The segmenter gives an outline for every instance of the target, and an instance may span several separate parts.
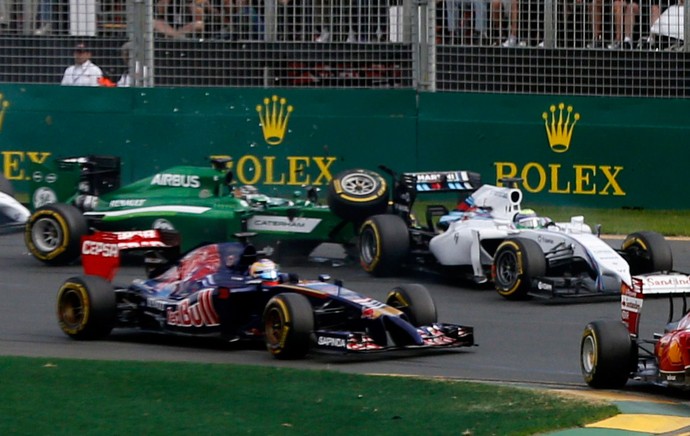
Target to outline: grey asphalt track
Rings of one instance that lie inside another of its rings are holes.
[[[116,331],[104,340],[88,342],[76,341],[65,336],[58,328],[55,313],[55,297],[59,285],[67,278],[81,273],[81,266],[47,267],[28,255],[20,234],[0,235],[0,354],[52,358],[65,358],[226,363],[334,370],[343,372],[411,375],[532,385],[608,399],[619,407],[623,414],[585,427],[550,433],[555,436],[593,436],[615,434],[690,434],[690,406],[685,395],[629,381],[624,393],[589,390],[582,380],[579,365],[579,347],[582,330],[589,320],[620,318],[620,303],[616,300],[569,304],[547,304],[537,301],[508,302],[489,287],[480,288],[468,283],[450,283],[432,274],[414,274],[392,279],[372,279],[355,262],[309,261],[303,258],[278,258],[284,270],[297,273],[304,278],[316,278],[321,272],[343,280],[346,286],[378,299],[384,299],[388,290],[397,285],[407,283],[424,283],[431,292],[437,304],[440,320],[474,326],[479,346],[446,352],[381,354],[365,358],[347,358],[314,354],[303,360],[286,362],[273,359],[260,345],[228,344],[217,341],[186,340],[160,335],[142,334],[136,331]],[[663,300],[646,301],[641,325],[642,337],[649,337],[665,325],[669,305]],[[690,241],[671,241],[676,270],[690,272]],[[115,281],[125,284],[144,275],[142,266],[130,265],[122,268]],[[316,253],[340,256],[343,250],[334,246],[325,246]],[[608,242],[617,247],[621,240],[613,239]]]
[[[579,345],[581,332],[588,321],[599,319],[620,319],[619,303],[615,301],[574,304],[546,304],[536,301],[507,301],[489,288],[479,288],[468,283],[448,283],[431,274],[414,274],[398,278],[372,279],[354,263],[334,267],[331,262],[308,262],[303,258],[278,258],[284,270],[296,272],[303,278],[315,278],[321,272],[344,280],[346,286],[379,299],[384,299],[388,290],[399,284],[415,282],[426,284],[437,303],[440,320],[475,326],[478,347],[426,354],[382,354],[368,358],[348,358],[314,355],[305,360],[286,362],[276,361],[261,347],[206,341],[201,343],[156,335],[144,335],[134,331],[116,331],[105,340],[89,342],[74,341],[64,335],[57,326],[55,314],[55,298],[58,287],[64,279],[81,273],[81,266],[48,267],[35,260],[28,254],[20,234],[0,235],[0,299],[0,355],[97,359],[158,360],[283,366],[362,373],[380,373],[446,377],[461,379],[509,381],[584,387],[579,368]],[[665,324],[667,303],[653,300],[645,309],[642,330],[651,333]],[[690,242],[672,241],[676,269],[690,272]],[[126,283],[143,275],[141,266],[124,266],[114,281]],[[655,321],[647,326],[646,319]]]

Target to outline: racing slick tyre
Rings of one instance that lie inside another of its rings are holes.
[[[116,302],[115,293],[110,283],[98,276],[80,276],[67,279],[58,291],[57,302],[57,313],[59,326],[64,333],[75,339],[96,339],[104,337],[110,333],[116,322]]]
[[[386,214],[372,216],[365,221],[360,228],[358,242],[358,247],[360,262],[365,271],[380,277],[394,275],[401,269],[403,261],[408,254],[410,248],[409,233],[407,226],[403,219],[396,215]]]
[[[498,247],[493,259],[492,278],[496,289],[500,295],[508,299],[514,300],[526,298],[532,285],[532,279],[544,275],[546,271],[546,258],[541,248],[537,242],[529,239],[519,238],[510,238],[502,242]]]
[[[584,381],[593,388],[622,388],[626,383],[637,362],[636,348],[625,325],[619,321],[605,320],[607,321],[595,321],[590,323],[585,327],[581,341],[580,354],[580,363]]]
[[[409,285],[399,286],[393,289],[389,292],[386,300],[386,304],[403,312],[407,317],[410,323],[416,327],[434,324],[437,322],[437,312],[435,303],[428,289],[422,285],[418,284],[407,284]]]
[[[31,254],[40,261],[50,265],[64,265],[76,260],[80,255],[80,250],[81,237],[89,232],[87,222],[80,210],[71,205],[59,203],[52,203],[37,209],[30,217],[25,228],[25,243]]]
[[[335,215],[344,220],[354,222],[358,224],[371,215],[386,213],[388,203],[387,183],[384,178],[375,172],[363,169],[353,169],[340,172],[329,182],[327,198],[327,202],[330,209]]]
[[[281,293],[271,298],[266,305],[263,314],[263,319],[265,331],[265,340],[268,351],[275,357],[279,359],[295,359],[304,357],[308,352],[310,344],[310,337],[314,329],[314,319],[312,306],[306,296],[294,293]]]
[[[622,249],[630,268],[631,275],[636,275],[660,271],[671,271],[673,268],[673,262],[672,251],[670,245],[661,234],[650,231],[639,231],[631,234],[627,236],[622,244]]]

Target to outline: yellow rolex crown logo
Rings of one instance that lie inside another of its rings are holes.
[[[264,137],[267,143],[271,145],[278,145],[283,141],[287,127],[289,117],[293,110],[293,106],[287,104],[286,98],[279,98],[276,94],[270,98],[264,98],[263,103],[256,106],[260,121]]]
[[[553,151],[558,153],[562,153],[568,150],[572,137],[574,126],[580,118],[580,113],[573,113],[573,107],[568,105],[566,109],[565,103],[561,103],[557,106],[551,105],[549,109],[550,115],[546,111],[542,114],[545,124],[546,131],[550,146]]]
[[[2,131],[5,114],[10,105],[9,101],[5,100],[4,95],[0,93],[0,131]]]

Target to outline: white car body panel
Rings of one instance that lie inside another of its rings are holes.
[[[429,243],[429,248],[439,264],[446,266],[472,266],[475,276],[483,275],[493,262],[493,253],[488,252],[481,244],[489,240],[496,240],[495,244],[488,244],[495,248],[505,239],[512,236],[530,239],[538,243],[549,260],[580,258],[587,262],[597,274],[596,285],[599,289],[614,290],[619,289],[621,281],[628,285],[632,283],[629,266],[626,260],[617,253],[611,246],[594,234],[581,216],[572,217],[570,222],[554,223],[545,228],[535,229],[518,229],[513,222],[515,215],[519,213],[522,196],[519,190],[488,185],[484,185],[464,201],[472,207],[468,210],[452,212],[448,218],[449,224],[447,230],[432,238]]]
[[[0,224],[15,226],[26,224],[30,216],[30,211],[14,198],[8,194],[0,191]]]

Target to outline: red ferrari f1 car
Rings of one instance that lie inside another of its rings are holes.
[[[98,232],[84,237],[81,244],[82,260],[86,275],[67,279],[59,289],[57,297],[58,322],[63,332],[75,339],[91,339],[105,337],[114,328],[123,327],[187,336],[214,336],[228,341],[245,340],[264,340],[269,352],[277,358],[303,358],[311,349],[341,353],[364,353],[400,349],[445,348],[474,346],[473,327],[438,322],[435,303],[425,287],[415,284],[397,286],[389,292],[385,303],[364,296],[323,275],[312,281],[299,280],[296,276],[279,272],[273,262],[267,259],[245,240],[206,245],[190,251],[180,259],[169,264],[154,252],[145,257],[149,279],[135,281],[126,287],[110,283],[119,264],[120,248],[167,248],[158,230],[142,232]]]
[[[687,297],[690,293],[690,276],[679,273],[658,273],[633,277],[633,287],[623,287],[621,297],[621,321],[606,320],[590,322],[585,328],[581,341],[581,368],[585,382],[593,388],[621,388],[631,379],[684,389],[690,389],[690,313],[687,306]],[[652,338],[646,339],[640,337],[640,320],[645,301],[651,297],[669,297],[669,312],[667,321],[659,333],[655,333]],[[674,300],[683,300],[679,318],[674,315]]]

